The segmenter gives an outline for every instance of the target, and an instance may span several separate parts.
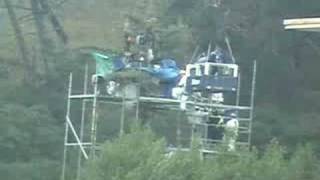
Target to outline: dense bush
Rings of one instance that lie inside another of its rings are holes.
[[[148,130],[142,130],[140,129],[126,135],[112,142],[107,142],[103,147],[102,151],[98,157],[87,164],[85,173],[87,179],[96,180],[112,179],[113,180],[161,180],[165,179],[170,180],[268,180],[272,179],[283,180],[303,180],[301,179],[315,180],[320,178],[319,163],[317,159],[314,155],[310,146],[302,146],[294,153],[290,156],[275,140],[270,144],[263,154],[259,154],[256,150],[248,151],[243,151],[232,153],[228,153],[222,152],[202,161],[197,151],[193,150],[189,152],[177,152],[170,156],[165,154],[165,145],[163,140],[157,138]]]

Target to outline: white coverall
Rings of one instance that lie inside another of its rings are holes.
[[[234,151],[235,149],[235,147],[236,141],[238,137],[239,121],[235,118],[233,116],[233,118],[226,122],[225,127],[224,136],[223,140],[227,143],[228,149],[228,151]]]

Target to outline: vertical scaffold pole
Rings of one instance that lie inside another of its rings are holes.
[[[140,104],[139,100],[140,96],[140,85],[138,85],[138,89],[136,101],[136,107],[135,118],[137,125],[139,122],[139,112]]]
[[[240,104],[240,97],[241,93],[240,95],[241,91],[241,74],[239,71],[238,76],[237,90],[236,101],[236,106],[239,106]]]
[[[209,60],[211,49],[211,42],[210,42],[208,47],[207,56],[207,60]]]
[[[122,106],[121,113],[120,126],[119,137],[121,137],[124,133],[124,128],[125,114],[125,110],[126,106],[125,108],[126,104],[125,105],[126,101],[125,103],[126,99],[126,91],[125,87],[123,92],[122,99]]]
[[[86,106],[86,101],[84,98],[82,101],[82,110],[81,117],[80,134],[80,139],[81,143],[83,143],[84,127],[85,120]],[[80,180],[81,172],[81,168],[82,154],[81,149],[79,149],[78,154],[77,171],[77,175],[76,179],[79,180]],[[83,91],[84,94],[87,94],[88,80],[88,63],[86,63],[85,70],[84,82]]]
[[[193,123],[192,122],[191,131],[191,138],[190,145],[190,149],[194,147],[191,146],[193,146],[196,138],[196,134],[195,133],[196,129],[196,125]]]
[[[61,176],[61,180],[65,180],[66,165],[67,155],[67,148],[68,138],[69,126],[67,122],[67,118],[66,119],[65,126],[65,130],[64,145],[63,158],[62,171]],[[68,117],[70,116],[70,113],[71,99],[70,99],[72,87],[72,73],[70,73],[69,78],[68,92],[67,107],[66,117]]]
[[[176,139],[177,147],[180,148],[181,148],[181,123],[182,113],[181,109],[178,113],[177,125],[176,132]]]
[[[249,135],[248,142],[249,146],[251,145],[252,137],[252,129],[253,113],[255,98],[255,91],[256,81],[256,77],[257,63],[255,59],[253,67],[253,75],[251,89],[251,93],[250,114],[249,131]]]
[[[141,93],[142,80],[141,73],[138,73],[142,71],[140,70],[142,65],[141,64],[140,62],[139,64],[139,71],[137,71],[138,84],[137,84],[136,105],[135,120],[136,118],[136,124],[137,126],[140,122],[139,115],[140,117],[140,99],[139,101]]]
[[[93,159],[95,156],[96,143],[97,129],[97,106],[98,90],[98,82],[96,82],[94,86],[94,94],[93,103],[92,112],[91,129],[91,145],[90,154]]]
[[[206,107],[208,108],[207,113],[208,113],[206,118],[206,122],[203,124],[204,130],[204,135],[205,136],[201,137],[202,141],[202,149],[205,149],[208,145],[208,127],[209,129],[208,125],[210,122],[210,115],[212,111],[212,107]],[[212,98],[213,100],[213,96],[211,93],[209,96],[209,103],[211,106],[213,102]]]

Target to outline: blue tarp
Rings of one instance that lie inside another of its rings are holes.
[[[176,82],[177,80],[180,76],[180,70],[177,66],[174,60],[169,59],[165,59],[160,61],[160,68],[142,68],[142,70],[144,70],[151,74],[153,76],[159,79],[163,82]]]
[[[124,59],[126,57],[122,56],[118,56],[113,59],[113,63],[114,71],[119,71],[125,69],[126,65]]]
[[[180,77],[180,70],[177,66],[175,61],[171,59],[165,59],[160,61],[160,67],[158,68],[143,68],[141,69],[149,73],[150,75],[159,79],[161,84],[163,85],[163,93],[162,91],[163,96],[167,98],[171,98],[172,96],[172,90],[176,85],[179,81]]]

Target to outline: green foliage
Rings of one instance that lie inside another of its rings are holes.
[[[149,131],[142,130],[138,129],[134,133],[125,135],[121,138],[114,141],[116,142],[107,142],[103,147],[100,157],[89,162],[89,167],[86,176],[91,178],[94,177],[98,180],[99,179],[104,179],[108,177],[115,180],[126,179],[131,179],[135,176],[135,179],[146,179],[150,174],[149,170],[160,162],[164,159],[164,142],[162,141],[156,140],[155,136]]]
[[[56,159],[59,159],[61,147],[57,147],[57,144],[61,144],[62,139],[61,132],[57,127],[57,124],[52,117],[49,112],[45,107],[36,105],[29,107],[16,104],[2,104],[0,107],[0,118],[1,122],[0,131],[0,157],[1,161],[0,166],[1,178],[13,180],[16,179],[45,180],[43,179],[52,180],[57,179],[59,170],[57,169],[60,167]]]
[[[60,170],[59,168],[59,164],[55,161],[43,159],[36,159],[30,162],[22,162],[4,163],[0,163],[0,170],[1,178],[11,180],[19,180],[23,179],[28,180],[54,180],[58,179],[59,175],[58,175]]]
[[[187,152],[176,152],[170,156],[165,156],[165,147],[162,140],[157,140],[149,130],[143,130],[139,129],[128,134],[113,142],[107,142],[103,147],[101,154],[94,160],[87,164],[86,172],[87,177],[93,180],[111,179],[115,180],[119,179],[142,180],[159,180],[163,179],[174,180],[223,180],[227,179],[238,180],[264,180],[277,179],[281,180],[298,179],[307,179],[314,180],[320,177],[318,160],[314,155],[310,146],[300,147],[293,155],[288,157],[283,148],[275,141],[270,144],[263,154],[259,155],[256,150],[250,151],[245,150],[234,153],[222,153],[216,154],[203,161],[200,159],[199,152],[195,151]]]
[[[1,146],[0,144],[1,159],[6,162],[13,162],[19,159],[26,161],[30,161],[34,157],[58,158],[59,156],[58,152],[52,152],[52,150],[57,149],[55,145],[63,140],[59,139],[63,137],[60,135],[62,131],[58,129],[56,124],[47,109],[41,106],[37,106],[27,107],[15,104],[8,104],[0,106],[0,118],[2,123],[0,129],[0,138]]]
[[[123,180],[128,179],[136,179],[143,180],[145,179],[160,180],[165,178],[171,180],[194,179],[200,173],[196,173],[197,166],[200,162],[199,154],[194,152],[185,154],[183,153],[176,155],[172,158],[165,157],[165,144],[163,140],[158,140],[150,130],[136,129],[131,133],[127,134],[113,142],[107,142],[103,147],[103,149],[99,157],[87,164],[86,178],[97,180],[108,178],[116,180],[121,179]]]
[[[288,179],[298,180],[299,179],[316,179],[316,178],[319,174],[319,169],[320,167],[318,163],[317,165],[316,159],[315,161],[316,157],[314,154],[310,145],[304,147],[302,146],[299,147],[291,159],[289,163]]]

